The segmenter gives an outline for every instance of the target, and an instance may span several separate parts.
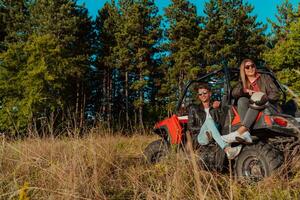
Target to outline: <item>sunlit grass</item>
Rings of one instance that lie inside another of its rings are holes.
[[[81,138],[67,137],[58,139],[52,138],[36,138],[14,141],[1,140],[0,154],[1,158],[0,172],[0,199],[110,199],[237,199],[300,199],[300,166],[299,162],[293,165],[292,177],[286,176],[281,172],[258,183],[235,182],[229,173],[223,174],[202,169],[192,161],[193,156],[189,156],[184,153],[172,153],[160,163],[151,166],[145,162],[142,153],[147,144],[156,139],[156,136],[147,136],[135,135],[128,137],[118,135],[112,136],[103,132],[95,131]]]

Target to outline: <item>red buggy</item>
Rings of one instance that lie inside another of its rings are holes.
[[[288,160],[299,152],[300,148],[300,138],[299,123],[297,120],[297,104],[291,100],[286,102],[286,92],[270,70],[266,69],[259,69],[259,73],[267,74],[272,78],[281,93],[281,99],[278,106],[269,105],[267,108],[260,112],[251,130],[251,134],[253,138],[253,144],[248,145],[244,145],[239,155],[234,161],[234,172],[237,177],[241,176],[259,180],[270,175],[275,170],[283,164],[284,160]],[[151,143],[145,149],[144,154],[149,162],[153,163],[157,162],[168,153],[171,144],[178,144],[182,150],[186,147],[188,129],[187,125],[188,119],[188,109],[191,104],[197,103],[195,85],[200,82],[208,83],[212,89],[213,99],[221,101],[221,105],[227,109],[225,124],[220,130],[223,135],[235,130],[240,126],[240,118],[237,112],[236,104],[236,100],[231,97],[231,93],[232,87],[237,83],[239,75],[239,69],[224,68],[210,73],[196,80],[192,80],[187,84],[183,95],[179,100],[176,112],[173,116],[155,124],[154,132],[162,138]],[[198,145],[196,141],[193,141],[193,147],[198,154],[200,158],[208,168],[220,171],[226,170],[228,161],[224,153],[213,140],[209,145],[202,146]]]

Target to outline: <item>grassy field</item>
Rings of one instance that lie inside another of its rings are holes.
[[[292,168],[293,176],[288,178],[285,172],[281,171],[277,174],[258,183],[252,184],[234,181],[229,174],[221,174],[200,169],[185,153],[174,153],[157,165],[149,165],[144,161],[142,152],[146,145],[158,138],[154,136],[147,136],[135,135],[127,137],[117,135],[112,136],[102,131],[95,130],[81,138],[71,137],[61,138],[31,138],[15,141],[8,141],[2,137],[1,141],[0,154],[1,158],[0,165],[0,199],[45,199],[49,200],[68,199],[148,199],[154,200],[193,199],[300,199],[300,163],[295,163]]]

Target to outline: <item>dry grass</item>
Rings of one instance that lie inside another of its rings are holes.
[[[199,168],[190,158],[182,153],[174,153],[157,165],[147,165],[142,156],[142,152],[146,145],[155,140],[156,136],[143,136],[135,135],[130,137],[110,136],[102,132],[101,134],[94,131],[84,138],[62,138],[58,139],[50,138],[33,138],[17,141],[11,141],[1,140],[0,153],[0,199],[72,199],[153,199],[157,200],[174,199],[300,199],[300,181],[299,162],[294,165],[294,176],[288,179],[279,178],[282,174],[267,179],[256,184],[237,183],[230,178],[229,174],[224,175],[214,172],[209,172]]]

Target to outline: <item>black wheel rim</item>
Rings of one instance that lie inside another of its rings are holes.
[[[261,180],[265,177],[267,176],[265,167],[264,166],[262,162],[258,157],[254,156],[250,156],[244,161],[243,166],[243,176],[251,179],[257,181]]]

